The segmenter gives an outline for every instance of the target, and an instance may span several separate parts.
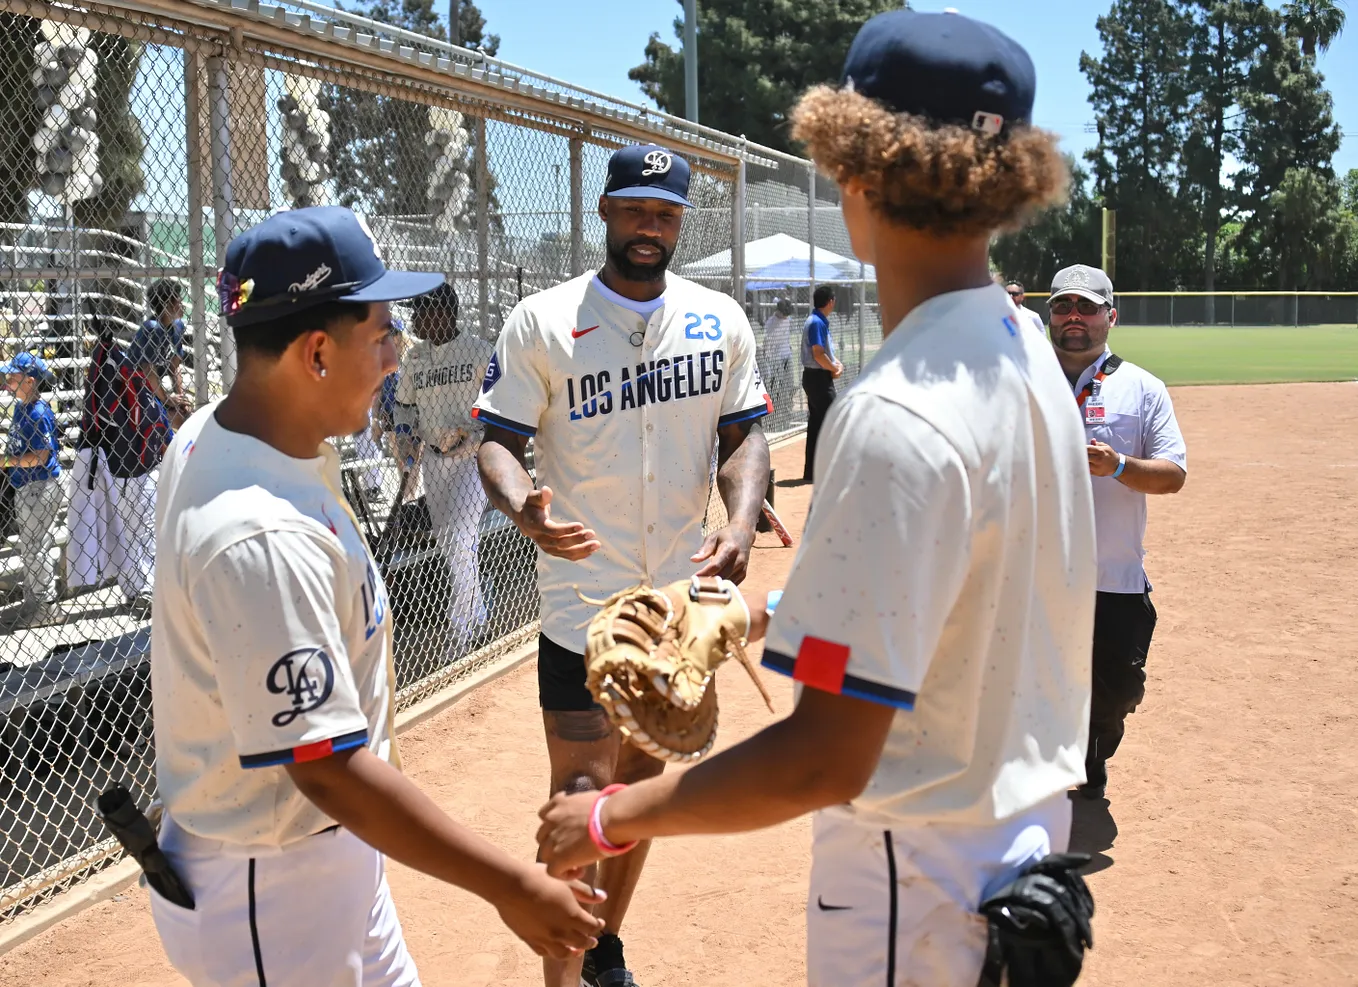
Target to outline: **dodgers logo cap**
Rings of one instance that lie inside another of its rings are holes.
[[[611,197],[656,198],[691,207],[687,197],[690,183],[690,166],[686,160],[668,149],[655,145],[634,145],[617,150],[609,160],[604,195]]]
[[[1034,64],[1024,48],[997,29],[951,10],[935,14],[904,9],[881,13],[866,22],[853,41],[844,66],[842,84],[899,112],[924,117],[936,124],[958,124],[992,135],[1007,133],[1011,124],[1031,122],[1036,83]]]
[[[387,270],[367,223],[350,209],[338,206],[320,206],[281,211],[234,238],[227,247],[225,266],[217,278],[221,309],[230,326],[245,326],[299,312],[326,302],[372,303],[413,298],[435,289],[444,282],[443,274]]]
[[[1112,306],[1114,302],[1114,285],[1103,270],[1087,265],[1078,264],[1059,270],[1053,279],[1049,298],[1054,299],[1064,295],[1075,295],[1097,303]]]

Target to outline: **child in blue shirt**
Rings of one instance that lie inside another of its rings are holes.
[[[44,384],[51,380],[51,373],[42,359],[23,351],[0,368],[5,377],[5,388],[15,395],[16,401],[6,449],[0,463],[15,491],[15,510],[19,531],[19,546],[25,574],[23,604],[5,623],[5,630],[48,624],[60,618],[53,555],[56,518],[64,496],[58,459],[59,433],[52,407],[38,396]]]

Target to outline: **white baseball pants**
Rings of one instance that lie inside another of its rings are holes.
[[[449,632],[453,647],[473,635],[487,622],[488,616],[482,593],[479,568],[479,529],[487,498],[478,473],[474,446],[471,452],[446,457],[427,449],[422,461],[426,500],[436,543],[447,560],[450,572],[451,590],[448,612]]]
[[[343,828],[318,834],[283,849],[245,857],[243,848],[221,849],[222,844],[190,836],[167,819],[161,826],[160,844],[195,898],[194,910],[183,909],[150,891],[153,918],[170,963],[194,987],[420,987],[419,975],[406,947],[385,876],[384,857]]]
[[[152,593],[155,550],[155,505],[158,471],[154,470],[140,477],[120,479],[109,472],[105,453],[83,448],[77,451],[71,474],[70,500],[67,513],[69,540],[66,552],[66,583],[71,588],[96,585],[115,575],[125,597],[148,596]]]
[[[987,920],[977,912],[981,901],[1045,855],[1068,849],[1072,808],[1064,792],[1015,819],[993,827],[921,826],[888,830],[866,825],[843,807],[821,810],[813,819],[813,857],[807,913],[808,987],[903,987],[916,984],[932,987],[976,987],[987,949]]]

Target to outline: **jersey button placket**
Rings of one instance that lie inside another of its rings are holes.
[[[662,557],[655,539],[656,523],[660,517],[660,508],[658,491],[655,481],[655,465],[650,437],[654,431],[651,404],[642,407],[642,421],[645,427],[641,437],[643,450],[642,475],[642,520],[645,525],[644,537],[646,574],[649,580],[654,575],[651,569],[651,561]],[[663,308],[653,314],[644,326],[643,355],[648,368],[653,360],[660,341],[659,333],[663,320],[661,316]]]

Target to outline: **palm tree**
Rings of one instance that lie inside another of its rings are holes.
[[[1300,40],[1304,56],[1314,58],[1318,52],[1324,52],[1342,32],[1346,21],[1346,14],[1341,8],[1342,0],[1290,0],[1282,8],[1281,12],[1288,32]]]

